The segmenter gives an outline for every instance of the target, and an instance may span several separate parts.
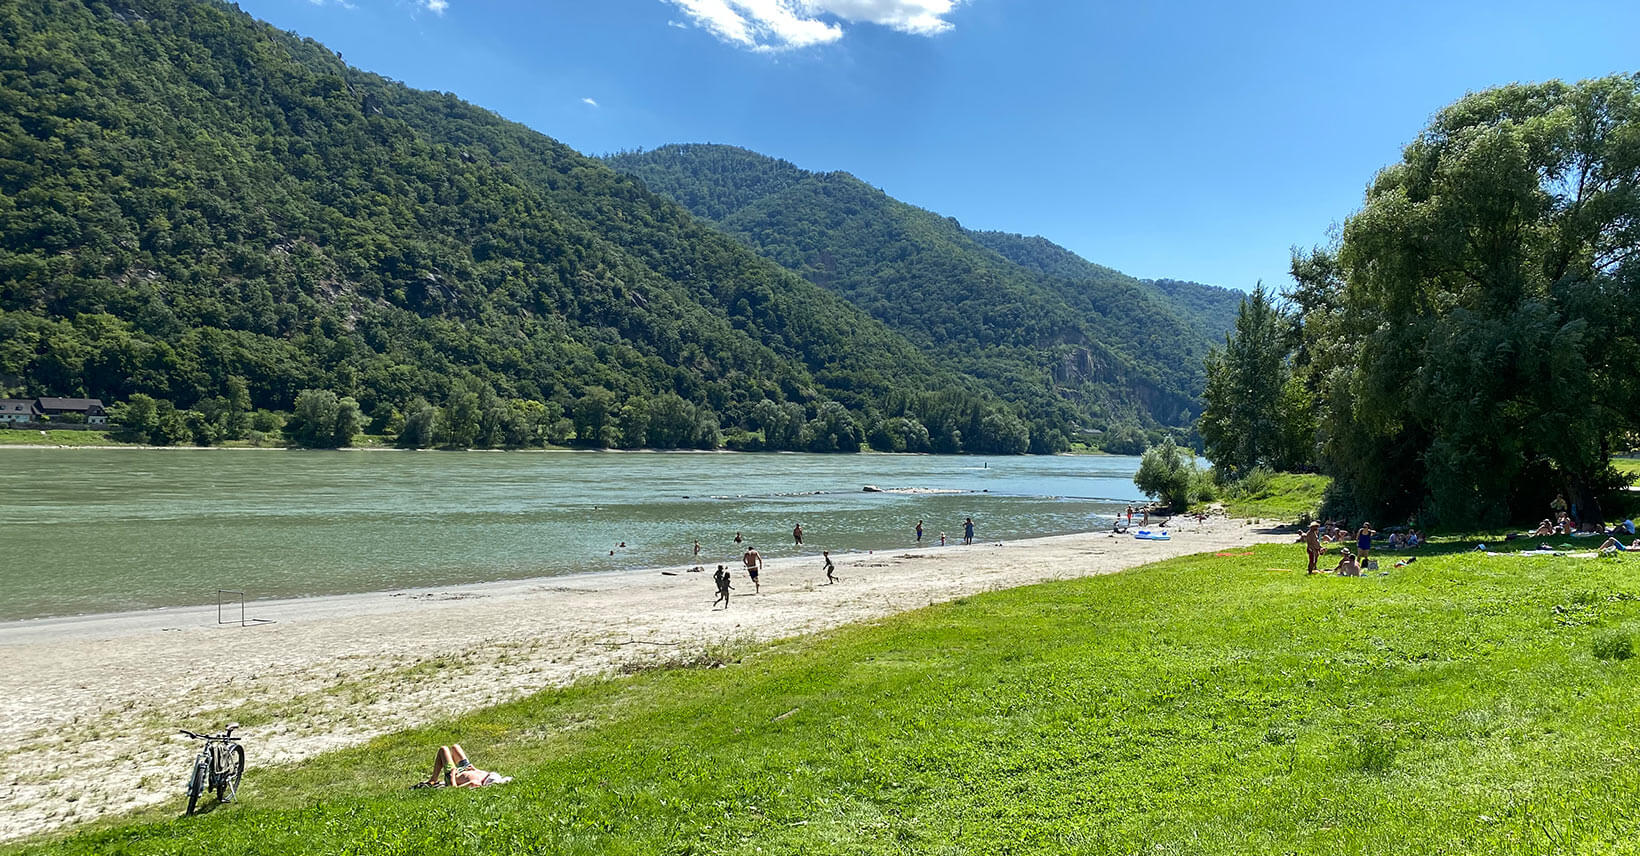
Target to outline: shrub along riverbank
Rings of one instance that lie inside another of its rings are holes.
[[[1640,706],[1631,639],[1640,623],[1634,556],[1605,560],[1465,554],[1468,542],[1436,546],[1413,565],[1362,578],[1306,577],[1297,545],[1183,558],[1115,575],[997,592],[763,649],[720,645],[685,660],[723,668],[670,668],[559,690],[282,769],[252,767],[238,804],[189,820],[152,814],[64,839],[9,849],[25,853],[871,853],[954,852],[1365,853],[1618,851],[1640,831],[1632,712]],[[513,784],[474,791],[406,791],[429,767],[436,746],[460,740],[479,765],[518,776]]]

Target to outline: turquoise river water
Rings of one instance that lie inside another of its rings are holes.
[[[974,517],[978,540],[994,541],[1109,527],[1113,514],[1139,497],[1131,481],[1137,458],[1100,456],[1013,457],[603,452],[501,453],[0,449],[6,488],[0,495],[0,620],[215,602],[217,589],[241,589],[252,599],[374,591],[619,569],[692,564],[694,540],[702,544],[701,562],[729,561],[737,531],[769,557],[911,546],[916,520],[925,522],[925,543],[959,542],[964,517]],[[801,522],[806,546],[795,548],[790,530]]]

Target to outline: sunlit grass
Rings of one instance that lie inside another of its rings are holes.
[[[118,445],[119,441],[113,439],[108,431],[100,430],[44,429],[22,429],[0,428],[0,445],[77,446],[102,445]]]

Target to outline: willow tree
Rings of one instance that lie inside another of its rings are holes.
[[[1560,489],[1588,508],[1609,480],[1611,444],[1640,420],[1640,288],[1640,75],[1503,87],[1470,95],[1446,109],[1370,186],[1363,209],[1347,220],[1333,261],[1295,260],[1295,270],[1326,271],[1298,288],[1315,379],[1327,402],[1320,428],[1324,466],[1362,510],[1403,512],[1421,509],[1450,524],[1488,521],[1527,511]]]

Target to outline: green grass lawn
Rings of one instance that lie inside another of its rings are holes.
[[[119,441],[112,438],[107,430],[27,429],[0,428],[0,445],[78,446],[99,445],[120,445]]]
[[[987,594],[836,632],[728,655],[724,668],[673,668],[559,690],[288,767],[251,769],[238,803],[196,818],[176,818],[187,753],[177,750],[178,800],[163,812],[21,848],[23,853],[616,853],[1451,853],[1634,852],[1640,827],[1640,661],[1620,658],[1640,624],[1640,557],[1597,560],[1427,553],[1414,565],[1363,578],[1304,577],[1297,545],[1169,561],[1122,574]],[[514,784],[475,791],[408,791],[440,744],[460,740],[480,766],[518,775]]]
[[[1319,474],[1276,473],[1271,475],[1259,489],[1248,493],[1227,494],[1219,498],[1229,516],[1243,518],[1270,518],[1292,521],[1306,514],[1314,516],[1319,508],[1330,478]]]
[[[1631,477],[1640,477],[1640,458],[1614,458],[1612,462],[1615,468],[1620,472]]]

